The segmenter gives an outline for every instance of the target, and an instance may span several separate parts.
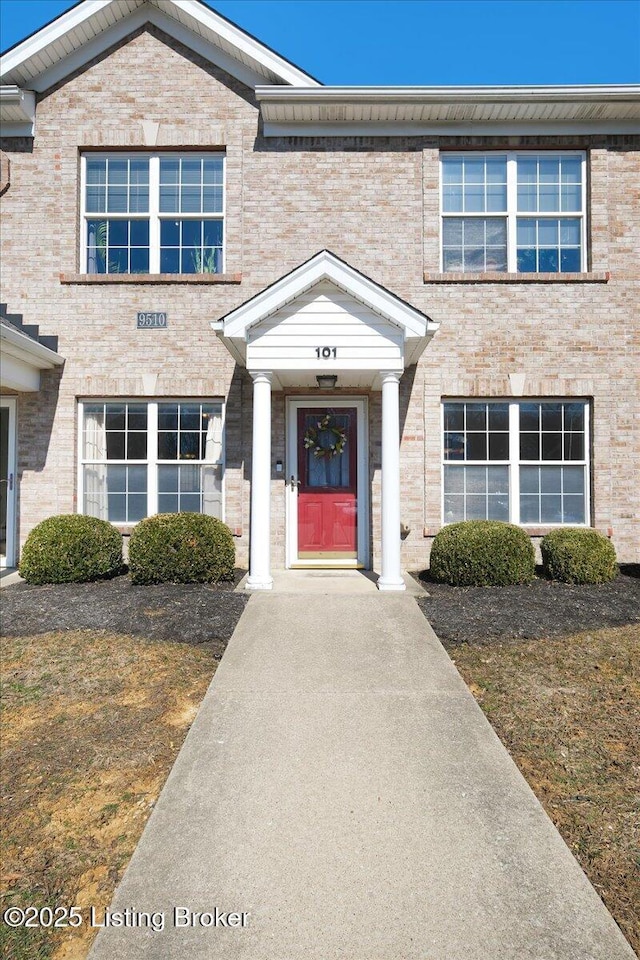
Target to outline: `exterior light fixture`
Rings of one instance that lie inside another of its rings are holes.
[[[316,378],[319,389],[331,390],[336,387],[337,379],[337,375],[317,375]]]

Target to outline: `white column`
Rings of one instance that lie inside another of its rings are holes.
[[[406,589],[401,572],[400,549],[400,469],[399,446],[400,442],[399,419],[399,381],[402,373],[382,371],[382,479],[381,532],[382,564],[381,573],[377,585],[381,591],[401,591]]]
[[[272,590],[273,581],[270,572],[270,512],[271,490],[271,372],[251,373],[253,380],[253,431],[252,454],[250,540],[250,568],[246,589]]]

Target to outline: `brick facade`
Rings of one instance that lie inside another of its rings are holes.
[[[19,535],[21,543],[35,524],[52,513],[77,510],[77,399],[96,397],[202,397],[226,399],[226,521],[235,532],[240,564],[248,558],[252,384],[210,329],[210,324],[325,247],[441,324],[417,367],[408,369],[401,382],[402,521],[410,530],[403,543],[402,562],[409,570],[426,566],[430,537],[441,523],[441,401],[443,397],[512,397],[513,374],[524,376],[523,397],[586,397],[592,405],[592,522],[611,535],[621,562],[640,561],[640,419],[637,414],[640,380],[637,319],[640,302],[640,139],[629,136],[486,138],[262,138],[253,92],[151,26],[136,33],[39,98],[35,139],[6,139],[1,145],[11,164],[11,184],[0,200],[3,223],[3,301],[46,334],[57,335],[65,371],[43,374],[41,393],[19,397]],[[439,276],[439,151],[441,147],[585,149],[589,168],[589,275],[571,282],[456,279]],[[220,282],[128,282],[79,279],[79,153],[85,149],[152,149],[222,147],[226,152],[226,269]],[[380,393],[369,394],[373,561],[378,564],[380,535]],[[272,563],[283,567],[285,535],[283,478],[274,472],[272,487]],[[273,461],[284,458],[284,394],[273,396]],[[137,310],[167,310],[167,330],[136,330]]]

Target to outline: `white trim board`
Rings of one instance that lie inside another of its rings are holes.
[[[150,22],[252,88],[260,83],[295,84],[304,88],[320,86],[319,82],[204,4],[193,0],[85,0],[7,52],[0,60],[0,70],[5,83],[14,83],[38,91],[44,90],[80,67],[134,30]]]
[[[421,337],[435,333],[439,325],[420,312],[356,270],[327,250],[322,250],[316,255],[227,315],[222,322],[225,337],[244,339],[248,328],[266,318],[319,282],[329,280],[347,293],[402,329],[408,337]],[[211,325],[219,330],[219,321]]]
[[[17,399],[3,396],[0,400],[0,406],[9,410],[8,431],[8,443],[7,480],[11,479],[11,484],[6,484],[7,509],[6,522],[6,539],[5,554],[0,556],[0,568],[13,567],[16,561],[16,534],[17,464],[16,460],[17,446]]]
[[[317,395],[310,397],[298,396],[286,398],[286,447],[285,476],[286,568],[323,568],[331,569],[351,567],[370,569],[369,543],[370,513],[369,478],[369,429],[368,402],[366,397],[324,394],[320,399]],[[319,560],[298,560],[298,538],[297,487],[293,489],[288,481],[292,474],[297,478],[298,470],[297,409],[309,407],[327,408],[355,407],[357,411],[357,508],[358,512],[357,527],[358,542],[357,559],[353,561]]]

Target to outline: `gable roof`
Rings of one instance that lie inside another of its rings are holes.
[[[62,79],[145,23],[152,23],[253,89],[260,83],[269,85],[290,84],[303,87],[315,87],[320,85],[318,81],[199,0],[81,0],[76,5],[4,53],[0,59],[0,73],[3,84],[41,92]]]
[[[249,330],[277,312],[287,304],[295,301],[323,281],[328,281],[357,301],[369,307],[374,313],[388,321],[403,333],[406,366],[416,361],[426,343],[439,328],[439,323],[432,321],[428,316],[368,277],[325,248],[219,320],[211,323],[211,327],[227,345],[234,356],[244,365],[246,357],[246,345]]]
[[[4,136],[34,136],[36,93],[46,90],[149,22],[255,91],[266,137],[291,136],[375,136],[636,133],[640,132],[640,84],[621,85],[448,87],[327,87],[199,0],[83,0],[0,56],[0,108]]]

